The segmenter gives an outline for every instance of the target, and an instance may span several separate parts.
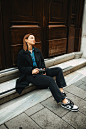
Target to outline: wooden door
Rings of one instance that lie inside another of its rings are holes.
[[[35,47],[39,48],[42,52],[42,26],[43,22],[42,9],[42,0],[9,0],[9,3],[7,0],[3,0],[5,1],[2,1],[3,15],[4,33],[5,43],[5,47],[6,57],[7,67],[11,67],[16,66],[16,61],[18,53],[22,48],[23,41],[22,43],[22,41],[25,34],[32,33],[36,38],[36,43]]]
[[[44,18],[43,16],[44,20],[43,19],[44,23],[44,33],[45,41],[43,42],[47,43],[43,46],[45,46],[46,54],[47,55],[50,57],[51,56],[53,56],[66,53],[67,43],[67,0],[48,0],[46,3],[46,0],[44,0]]]
[[[69,7],[68,8],[69,13],[68,14],[68,38],[67,53],[68,53],[76,51],[80,51],[81,39],[82,24],[83,13],[84,1],[85,0],[69,0],[68,3]]]
[[[0,33],[1,33],[0,37],[1,41],[0,46],[0,65],[1,69],[6,68],[8,68],[16,66],[17,57],[18,53],[22,48],[23,42],[22,42],[24,35],[28,33],[32,33],[36,38],[36,43],[35,47],[39,48],[41,50],[44,57],[45,58],[56,56],[76,51],[79,51],[80,45],[81,30],[81,26],[83,11],[84,0],[34,0],[1,0],[0,3],[0,18],[2,17],[2,20],[0,19]]]

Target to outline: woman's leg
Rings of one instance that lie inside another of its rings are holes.
[[[56,67],[54,68],[49,68],[46,70],[46,74],[49,76],[53,77],[56,76],[56,82],[59,88],[62,88],[66,86],[66,83],[64,78],[62,69],[60,67]]]
[[[62,69],[60,67],[56,67],[54,68],[50,68],[49,70],[49,67],[46,71],[46,74],[49,76],[53,77],[56,76],[56,82],[61,92],[63,92],[63,87],[67,86],[66,85],[65,79],[64,78]]]
[[[52,77],[55,76],[56,76],[56,82],[61,92],[63,92],[63,88],[64,86],[65,88],[66,84],[63,74],[62,69],[58,67],[54,68],[48,69],[46,71],[47,75]],[[72,111],[77,111],[80,109],[75,105],[74,104],[70,99],[64,98],[66,99],[62,100],[62,102],[61,106]],[[65,93],[61,93],[63,94]]]
[[[41,75],[37,74],[36,76],[31,75],[27,76],[27,80],[35,85],[39,88],[45,88],[49,87],[52,94],[54,98],[57,102],[58,104],[58,102],[62,102],[61,106],[72,111],[77,111],[80,109],[75,105],[74,104],[71,100],[66,99],[59,89],[58,85],[57,84],[53,78],[46,75]]]
[[[27,76],[27,80],[39,88],[48,88],[48,86],[53,96],[57,102],[58,104],[58,102],[62,102],[65,98],[63,94],[61,93],[57,84],[53,78],[49,76],[45,75],[41,75],[37,74],[36,76],[31,75]]]

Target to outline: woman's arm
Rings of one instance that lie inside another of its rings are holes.
[[[24,64],[24,60],[23,60],[21,55],[19,54],[18,53],[17,61],[17,65],[19,70],[21,74],[26,74],[31,75],[32,73],[32,67],[25,67]]]
[[[42,55],[41,51],[40,50],[41,60],[41,68],[46,68],[43,56]]]
[[[21,74],[27,74],[28,75],[35,74],[39,73],[39,69],[38,68],[32,69],[32,67],[25,67],[23,63],[24,63],[24,62],[20,54],[19,54],[17,58],[17,65],[19,70]]]

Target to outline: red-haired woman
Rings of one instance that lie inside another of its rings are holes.
[[[28,34],[24,36],[23,41],[23,48],[19,53],[17,59],[17,65],[21,75],[20,74],[20,78],[17,81],[16,86],[16,90],[20,95],[21,93],[25,87],[29,85],[29,83],[35,84],[34,85],[38,88],[49,88],[53,96],[57,103],[60,102],[62,102],[61,106],[72,111],[78,111],[79,108],[75,105],[74,104],[71,100],[67,98],[65,92],[64,94],[63,87],[67,86],[64,78],[62,69],[60,67],[50,68],[46,68],[45,65],[43,57],[40,50],[37,48],[33,47],[35,44],[35,39],[34,35],[33,35]],[[54,80],[53,76],[56,76],[56,81]],[[45,70],[45,74],[44,72]]]

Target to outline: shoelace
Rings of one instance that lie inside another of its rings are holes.
[[[69,102],[71,106],[71,108],[73,108],[74,104],[70,99]]]

